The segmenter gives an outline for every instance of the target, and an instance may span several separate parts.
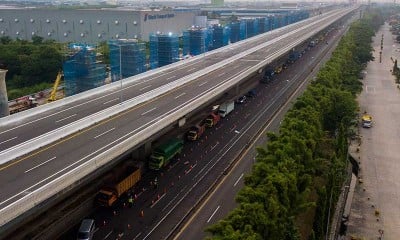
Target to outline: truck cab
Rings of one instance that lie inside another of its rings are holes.
[[[155,170],[160,170],[162,167],[164,163],[164,158],[163,156],[156,153],[154,153],[150,156],[149,167],[150,169]]]
[[[218,123],[220,119],[220,115],[216,114],[213,111],[205,120],[205,125],[210,128],[214,126]]]
[[[103,189],[101,190],[100,190],[97,196],[97,201],[99,204],[99,205],[107,207],[108,206],[113,206],[113,205],[117,199],[117,197],[115,193],[114,192],[107,189]]]
[[[199,139],[204,132],[205,130],[205,125],[206,124],[202,123],[191,127],[187,133],[187,139],[193,141],[195,141]]]

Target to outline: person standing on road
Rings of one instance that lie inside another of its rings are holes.
[[[128,199],[128,204],[130,208],[133,206],[133,198],[131,194]]]

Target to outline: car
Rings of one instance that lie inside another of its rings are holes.
[[[244,96],[239,97],[236,101],[236,103],[241,104],[245,103],[247,98],[245,97],[247,96],[242,95]]]

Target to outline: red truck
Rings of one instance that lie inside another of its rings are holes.
[[[221,116],[219,114],[215,114],[213,111],[205,120],[205,122],[206,126],[210,128],[215,126],[220,120]]]
[[[204,132],[205,130],[205,124],[204,122],[200,122],[202,123],[196,124],[196,125],[191,127],[187,133],[187,136],[188,140],[195,141],[199,139]]]

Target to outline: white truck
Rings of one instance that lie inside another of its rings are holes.
[[[221,117],[224,117],[234,110],[234,101],[229,101],[224,103],[219,106],[219,110],[218,112]]]

